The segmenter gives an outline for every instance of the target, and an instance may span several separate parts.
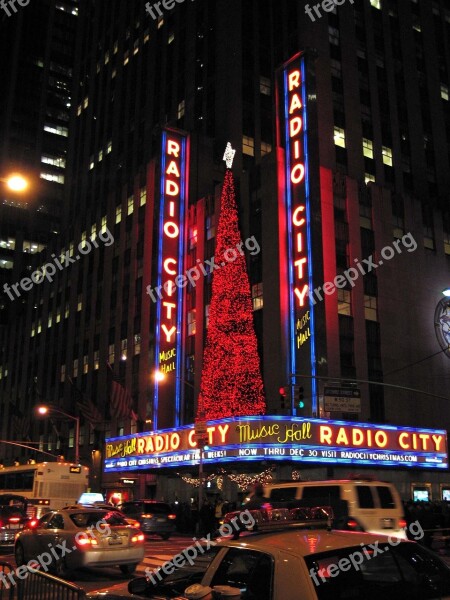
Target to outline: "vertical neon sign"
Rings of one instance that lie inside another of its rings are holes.
[[[289,312],[289,368],[291,374],[302,373],[315,375],[316,371],[314,325],[314,305],[309,295],[313,288],[313,274],[309,169],[308,138],[308,125],[306,67],[304,55],[298,54],[282,67],[279,98],[283,97],[283,106],[279,106],[278,117],[282,119],[283,126],[278,125],[278,144],[284,146],[286,152],[285,169],[285,197],[281,199],[285,204],[287,224],[287,240]],[[314,377],[311,381],[311,407],[313,416],[317,414],[317,387]]]
[[[177,284],[184,272],[185,226],[184,225],[188,186],[187,170],[189,145],[188,137],[177,130],[163,130],[162,139],[160,199],[159,214],[158,267],[155,342],[155,371],[164,374],[163,382],[155,381],[153,416],[153,428],[179,426],[181,417],[181,390],[182,346],[183,286]]]

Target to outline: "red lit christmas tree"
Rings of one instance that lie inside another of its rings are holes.
[[[256,336],[254,331],[251,295],[244,254],[239,248],[244,248],[239,230],[233,175],[230,169],[235,152],[228,145],[225,155],[227,166],[222,192],[220,217],[217,230],[217,240],[214,264],[218,266],[213,273],[211,302],[209,313],[209,322],[204,353],[201,387],[198,409],[198,418],[209,420],[234,416],[260,415],[265,413],[265,404]]]

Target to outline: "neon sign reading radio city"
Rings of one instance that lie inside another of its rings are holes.
[[[183,289],[174,283],[183,273],[185,208],[187,196],[187,171],[189,143],[188,136],[179,131],[168,129],[162,132],[161,167],[161,181],[159,215],[158,260],[158,290],[164,289],[165,294],[159,294],[157,305],[155,340],[155,371],[172,376],[162,385],[155,385],[154,398],[154,425],[179,424],[181,393],[179,378],[174,374],[180,371],[182,354],[181,349],[181,341],[183,302]]]
[[[301,90],[301,74],[300,69],[295,69],[288,73],[289,113],[289,141],[293,163],[290,170],[290,180],[293,187],[301,184],[305,178],[305,165],[303,159],[303,144],[302,139],[303,126]],[[295,241],[294,246],[295,255],[294,260],[295,273],[294,292],[299,307],[304,307],[309,288],[307,280],[308,275],[307,266],[308,260],[306,250],[306,205],[302,203],[295,207],[292,214],[292,223]]]

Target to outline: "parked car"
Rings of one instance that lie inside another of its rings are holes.
[[[20,503],[15,504],[13,500],[9,500],[7,505],[0,505],[0,547],[4,547],[8,548],[13,546],[16,534],[29,522],[29,518],[26,512],[26,506]]]
[[[33,521],[16,536],[14,551],[17,565],[22,565],[44,553],[49,553],[49,547],[58,552],[59,548],[64,547],[64,555],[58,554],[58,559],[53,556],[49,568],[59,576],[62,577],[72,570],[83,567],[107,567],[118,566],[124,574],[132,574],[144,557],[144,535],[140,530],[127,524],[124,518],[113,511],[83,508],[54,511],[45,515],[39,520]]]
[[[141,530],[145,533],[159,535],[162,539],[167,540],[175,530],[176,515],[173,512],[169,504],[162,502],[147,500],[137,500],[122,503],[119,506],[120,511],[127,517],[135,519],[139,521]]]
[[[112,513],[115,513],[120,516],[130,525],[139,529],[141,524],[137,520],[127,516],[119,510],[113,506],[103,502],[95,502],[92,504],[78,504],[65,506],[62,510],[76,509],[82,507],[80,508],[102,509],[107,510]]]

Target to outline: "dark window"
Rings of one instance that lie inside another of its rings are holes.
[[[356,486],[356,491],[357,491],[359,507],[362,508],[374,508],[375,506],[374,500],[372,494],[371,488],[368,486]]]
[[[322,498],[335,499],[340,500],[340,486],[305,486],[303,489],[302,499],[309,499]]]
[[[395,508],[395,502],[391,490],[388,486],[378,486],[376,487],[378,494],[380,503],[380,507],[386,509],[390,509]]]
[[[287,488],[276,488],[271,490],[270,496],[270,500],[273,501],[282,502],[291,500],[295,499],[297,487],[289,487]]]
[[[50,520],[46,526],[49,529],[64,529],[64,519],[62,515],[60,514],[55,514],[51,520]]]

